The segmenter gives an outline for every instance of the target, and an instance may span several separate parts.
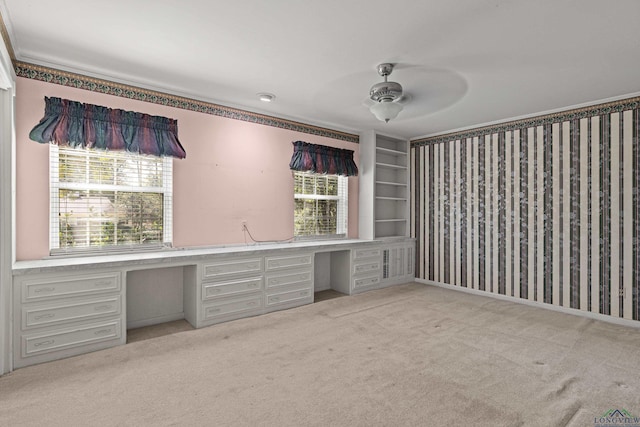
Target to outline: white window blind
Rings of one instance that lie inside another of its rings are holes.
[[[294,175],[294,197],[295,201],[294,224],[294,233],[295,237],[306,236],[346,236],[348,219],[348,180],[345,176],[316,174],[296,171]]]
[[[77,149],[50,145],[50,208],[50,246],[52,255],[82,252],[105,252],[123,250],[160,248],[172,244],[172,159],[117,151]]]

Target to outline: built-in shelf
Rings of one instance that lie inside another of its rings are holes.
[[[401,201],[405,201],[406,203],[407,199],[406,198],[396,197],[392,197],[376,196],[376,200],[382,200]]]
[[[384,153],[402,156],[406,156],[406,152],[398,150],[385,148],[381,147],[376,147],[376,151],[379,153]]]
[[[376,184],[379,185],[400,186],[398,187],[407,187],[407,184],[405,183],[394,182],[384,181],[376,181]]]
[[[360,237],[365,238],[406,237],[410,233],[408,227],[410,187],[409,183],[408,156],[409,145],[406,140],[380,135],[371,130],[362,134],[361,139],[360,159],[363,172],[360,179],[361,199],[359,223],[361,228]]]
[[[391,164],[387,163],[383,163],[377,162],[376,165],[377,167],[381,167],[385,168],[402,170],[406,170],[406,166],[402,165]]]

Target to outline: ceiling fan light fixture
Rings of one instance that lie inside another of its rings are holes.
[[[374,104],[370,107],[370,111],[377,119],[386,123],[390,120],[395,119],[398,115],[403,109],[402,105],[396,102],[388,101],[382,101]]]
[[[379,64],[377,68],[379,75],[383,76],[385,81],[373,85],[370,90],[369,96],[374,103],[370,108],[371,113],[379,120],[386,122],[397,117],[398,114],[402,111],[403,107],[398,101],[402,98],[403,92],[402,86],[396,82],[390,82],[386,80],[393,70],[393,64],[387,63]]]

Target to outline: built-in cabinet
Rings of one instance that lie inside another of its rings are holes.
[[[14,368],[97,350],[124,343],[126,335],[126,324],[124,317],[122,275],[120,271],[95,271],[88,273],[74,274],[66,273],[54,275],[42,274],[19,277],[14,280],[14,327],[13,340]]]
[[[357,249],[352,251],[351,289],[350,293],[353,294],[377,288],[380,286],[382,275],[382,247],[377,247]]]
[[[266,284],[265,293],[265,308],[267,312],[289,308],[313,302],[313,295],[314,291],[313,284],[314,276],[313,265],[314,257],[312,253],[305,253],[297,255],[281,256],[274,255],[265,257],[265,280]]]
[[[252,257],[248,258],[238,257],[231,258],[223,257],[220,259],[216,259],[199,264],[200,280],[195,284],[198,290],[196,316],[190,315],[187,319],[195,327],[201,327],[262,313],[264,305],[262,299],[264,286],[263,267],[263,257]]]
[[[14,270],[13,290],[14,294],[13,362],[16,368],[120,345],[126,342],[127,312],[134,313],[136,306],[127,306],[127,288],[139,285],[135,280],[148,280],[171,271],[169,285],[173,282],[182,289],[181,301],[184,319],[196,328],[314,303],[314,261],[317,254],[323,254],[330,263],[331,288],[349,295],[413,280],[413,239],[399,238],[393,240],[367,241],[362,240],[311,244],[290,244],[273,247],[248,247],[244,250],[213,249],[212,253],[177,251],[174,258],[138,261],[105,262],[100,269],[101,257],[92,257],[91,263],[65,266],[65,260],[20,262]],[[146,283],[142,290],[154,292],[155,288]],[[167,283],[158,283],[158,288],[166,289]],[[169,304],[174,311],[176,304]]]
[[[409,235],[409,182],[408,159],[409,141],[378,134],[371,131],[362,134],[360,138],[361,144],[360,150],[359,209],[359,234],[361,238],[376,239],[391,237],[405,237]]]
[[[387,245],[382,252],[382,285],[387,286],[406,282],[414,279],[415,251],[415,244],[412,239],[411,241]]]

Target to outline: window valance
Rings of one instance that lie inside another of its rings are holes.
[[[355,176],[359,173],[353,158],[353,150],[341,149],[320,145],[316,145],[301,141],[293,141],[294,151],[289,166],[291,170],[324,174],[333,174],[347,176]]]
[[[87,104],[54,97],[45,97],[45,114],[41,121],[32,129],[29,135],[31,139],[40,143],[52,143],[62,146],[80,147],[107,150],[118,150],[158,156],[170,156],[178,158],[185,158],[186,154],[177,137],[177,121],[163,117]]]

